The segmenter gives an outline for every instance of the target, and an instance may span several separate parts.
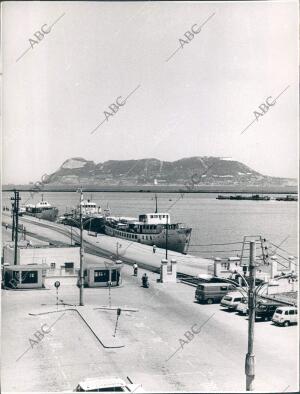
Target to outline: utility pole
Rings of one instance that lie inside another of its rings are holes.
[[[15,190],[14,191],[14,197],[11,197],[11,200],[14,201],[13,204],[14,209],[13,210],[13,218],[12,241],[13,239],[15,243],[14,248],[14,265],[17,265],[17,260],[18,240],[18,224],[19,206],[19,202],[21,199],[19,196],[19,191]]]
[[[11,238],[12,236],[11,240],[14,241],[15,227],[15,204],[16,203],[12,202],[12,223]],[[13,200],[13,197],[11,197],[11,200]]]
[[[255,311],[255,288],[256,266],[256,242],[252,241],[250,243],[250,254],[249,273],[249,277],[248,284],[249,282],[248,295],[248,307],[249,311],[248,328],[248,351],[246,355],[245,363],[246,385],[246,391],[253,391],[253,383],[255,376],[255,356],[253,352],[254,338]]]
[[[81,188],[80,191],[80,301],[79,305],[82,306],[84,305],[83,300],[83,290],[84,284],[83,265],[83,257],[84,259],[83,252],[83,226],[82,213],[82,209],[83,193]]]
[[[167,261],[168,258],[168,219],[169,217],[167,212],[166,230],[166,239],[165,244],[166,242],[165,253],[165,257]]]

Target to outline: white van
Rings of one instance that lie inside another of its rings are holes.
[[[291,324],[297,324],[297,315],[298,315],[296,307],[287,306],[285,307],[282,306],[277,308],[273,316],[272,321],[276,324],[285,326],[289,326]]]
[[[224,296],[221,301],[220,305],[224,307],[227,307],[228,309],[235,310],[237,306],[240,302],[244,301],[246,297],[243,297],[242,294],[238,291],[234,292],[231,292]]]

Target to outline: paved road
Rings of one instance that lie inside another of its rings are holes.
[[[150,289],[143,289],[140,285],[140,278],[144,271],[140,269],[138,278],[132,276],[132,267],[125,266],[123,272],[123,287],[112,289],[112,305],[137,307],[139,312],[123,312],[120,318],[117,334],[126,344],[125,348],[110,350],[104,349],[74,312],[66,312],[39,344],[30,349],[19,361],[15,360],[29,347],[29,339],[43,323],[53,324],[59,316],[51,315],[32,317],[27,313],[41,308],[41,304],[55,304],[55,290],[9,291],[2,291],[3,318],[2,323],[2,391],[57,391],[73,389],[80,380],[86,377],[105,376],[131,377],[136,383],[142,383],[146,391],[168,392],[185,391],[235,391],[243,391],[245,386],[244,361],[247,344],[247,318],[221,310],[219,305],[201,305],[194,302],[194,288],[180,283],[174,284],[161,284],[156,282],[158,275],[149,272],[150,282]],[[255,388],[259,391],[278,392],[297,391],[298,352],[297,347],[297,327],[278,328],[267,321],[255,324],[256,383]],[[85,289],[85,303],[99,305],[108,304],[108,289]],[[60,296],[66,303],[76,303],[78,299],[78,290],[70,278],[66,282],[62,281]],[[95,311],[114,324],[117,312],[108,311]],[[188,342],[184,334],[194,326],[195,332],[205,322],[199,334]],[[187,341],[180,343],[180,339]]]

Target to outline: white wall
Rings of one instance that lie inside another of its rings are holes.
[[[18,264],[22,265],[33,264],[46,264],[50,267],[51,263],[55,263],[57,269],[63,266],[67,262],[74,262],[74,270],[79,269],[80,265],[80,247],[42,247],[40,248],[28,247],[26,248],[18,248]],[[4,247],[4,261],[10,264],[14,264],[14,249],[9,247]]]

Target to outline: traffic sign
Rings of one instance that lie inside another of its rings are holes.
[[[60,282],[59,281],[55,281],[54,286],[57,288],[61,287],[60,286]]]

